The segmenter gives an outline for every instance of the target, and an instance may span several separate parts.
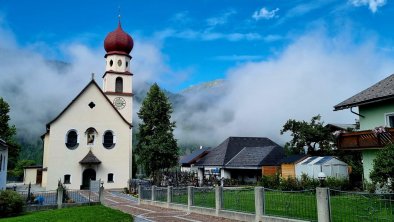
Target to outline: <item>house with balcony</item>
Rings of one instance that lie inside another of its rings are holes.
[[[385,146],[394,142],[394,73],[379,82],[342,102],[334,106],[334,111],[348,109],[359,117],[360,128],[358,131],[343,133],[340,134],[337,139],[337,146],[339,150],[360,150],[362,153],[364,179],[370,181],[370,173],[373,167],[373,160],[375,159],[377,152],[385,147]],[[358,107],[358,112],[352,109]]]

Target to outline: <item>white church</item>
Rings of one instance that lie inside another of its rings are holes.
[[[131,51],[133,47],[133,39],[123,30],[119,21],[117,29],[107,35],[104,42],[106,67],[103,77],[103,84],[102,89],[93,78],[82,90],[65,108],[62,112],[46,125],[46,133],[42,136],[44,143],[42,178],[42,186],[49,190],[53,190],[57,188],[59,180],[70,189],[88,189],[90,180],[101,180],[106,188],[122,188],[127,186],[127,181],[132,175],[132,106],[133,102],[132,85],[132,74],[130,70]]]

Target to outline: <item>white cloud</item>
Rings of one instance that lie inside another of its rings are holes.
[[[374,13],[377,12],[378,8],[384,6],[387,2],[387,0],[349,0],[350,3],[357,7],[364,6],[368,6],[370,10]]]
[[[236,14],[236,11],[232,9],[227,11],[221,15],[217,17],[213,17],[206,19],[208,26],[213,27],[217,26],[218,25],[223,25],[227,23],[230,16]]]
[[[277,13],[279,10],[279,8],[274,9],[270,11],[266,8],[264,7],[259,10],[254,12],[255,13],[251,16],[256,20],[265,19],[267,20],[278,17]]]
[[[177,38],[193,40],[209,41],[218,40],[237,41],[246,40],[250,41],[255,40],[274,41],[279,40],[278,36],[274,35],[263,36],[258,33],[253,32],[247,33],[238,33],[236,32],[230,33],[214,32],[208,29],[208,30],[199,31],[189,29],[185,30],[165,29],[155,34],[155,37],[159,39],[172,38]]]
[[[382,79],[394,71],[394,59],[379,50],[375,43],[367,40],[359,45],[352,43],[348,36],[328,36],[323,32],[318,31],[300,37],[282,51],[276,58],[262,59],[237,65],[228,71],[224,89],[214,89],[214,93],[220,92],[218,96],[208,95],[204,92],[200,94],[196,93],[188,95],[186,104],[174,113],[174,118],[177,122],[176,135],[182,141],[194,142],[203,145],[216,145],[229,136],[263,136],[268,137],[281,144],[289,139],[285,136],[281,136],[279,132],[284,123],[290,118],[309,121],[311,117],[320,113],[326,123],[353,123],[357,117],[346,110],[334,112],[333,106]],[[206,104],[206,106],[199,106],[199,104]]]

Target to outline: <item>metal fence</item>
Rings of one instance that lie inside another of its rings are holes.
[[[65,190],[64,192],[63,199],[63,203],[88,203],[99,202],[99,194],[98,192],[94,192],[87,190]]]
[[[174,187],[172,191],[172,203],[184,204],[187,205],[188,201],[188,194],[187,187]]]
[[[22,198],[26,200],[26,204],[29,205],[56,205],[57,203],[57,190],[54,190],[50,191],[39,191],[35,192],[23,191],[19,191],[19,194],[21,194]]]
[[[394,221],[394,194],[376,194],[353,192],[347,192],[336,190],[330,190],[330,199],[331,217],[333,222],[344,221],[356,222],[361,221]]]
[[[285,191],[275,190],[264,188],[264,208],[265,215],[269,215],[283,217],[288,218],[301,219],[311,221],[317,221],[316,193],[314,189],[312,190],[296,191]]]
[[[235,188],[224,188],[223,191],[223,209],[237,211],[241,212],[254,213],[255,211],[255,199],[254,188],[237,188],[233,187]]]
[[[166,202],[167,200],[167,192],[168,188],[160,187],[156,187],[155,198],[156,201]]]
[[[196,206],[211,208],[215,208],[215,191],[214,187],[194,187],[193,190],[194,199],[193,200],[193,205]]]
[[[154,200],[161,202],[166,202],[168,197],[174,203],[207,208],[215,209],[219,212],[223,210],[253,214],[263,215],[311,221],[318,221],[318,215],[317,203],[319,203],[319,217],[329,217],[325,219],[335,222],[346,221],[354,222],[363,221],[394,221],[394,194],[374,194],[355,192],[348,192],[324,188],[318,188],[309,190],[297,191],[288,191],[276,190],[265,188],[240,187],[236,188],[222,187],[170,187],[165,188],[155,187],[153,193],[151,188],[141,187],[140,199],[152,200],[152,193],[156,194]],[[190,196],[191,200],[187,200]]]
[[[142,199],[151,200],[152,196],[152,189],[147,187],[141,187],[141,194],[139,194],[141,198]]]

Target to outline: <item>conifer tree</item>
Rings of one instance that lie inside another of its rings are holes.
[[[15,138],[16,134],[16,129],[14,125],[10,125],[9,122],[10,119],[9,114],[10,109],[8,104],[1,96],[0,99],[0,138],[2,139],[10,145],[8,152],[9,153],[8,164],[8,168],[12,170],[15,166],[18,159],[19,151],[20,151],[20,147],[17,143]]]
[[[138,162],[149,176],[153,177],[155,183],[157,184],[157,178],[160,169],[167,169],[176,166],[178,161],[178,149],[176,139],[174,138],[173,131],[175,127],[175,122],[171,122],[172,106],[163,92],[155,82],[151,87],[146,96],[138,113],[138,115],[142,122],[139,125],[139,132],[137,135],[138,142],[136,148],[136,153],[138,156]]]

